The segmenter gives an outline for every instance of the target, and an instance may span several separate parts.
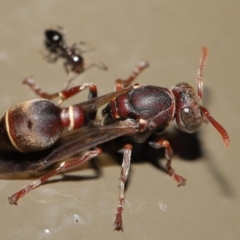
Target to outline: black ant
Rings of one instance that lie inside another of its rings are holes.
[[[103,70],[107,70],[107,66],[101,62],[97,63],[90,63],[90,64],[86,66],[86,63],[81,55],[84,51],[80,50],[74,43],[71,47],[67,45],[67,44],[64,38],[64,34],[59,31],[50,29],[49,29],[45,31],[45,43],[46,49],[50,52],[47,56],[47,60],[50,62],[55,62],[59,59],[57,58],[61,58],[65,59],[64,66],[65,69],[68,75],[68,80],[65,89],[68,88],[69,84],[77,74],[79,74],[86,70],[88,68],[95,66]]]

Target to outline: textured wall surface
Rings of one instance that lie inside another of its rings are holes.
[[[113,231],[113,221],[117,204],[121,156],[104,154],[100,158],[102,176],[97,178],[93,169],[87,165],[66,175],[71,177],[62,180],[61,175],[56,176],[53,180],[30,193],[19,201],[18,206],[8,205],[7,197],[32,181],[31,177],[0,180],[0,239],[167,239],[193,239],[197,240],[208,239],[239,239],[240,195],[239,184],[240,180],[239,141],[239,132],[240,46],[240,17],[239,13],[240,1],[234,0],[220,2],[216,0],[206,2],[185,0],[181,1],[133,0],[126,1],[94,0],[73,1],[53,0],[19,1],[12,0],[0,2],[0,110],[2,115],[10,106],[36,97],[26,86],[22,86],[22,80],[26,77],[32,75],[43,89],[52,92],[60,90],[64,84],[66,77],[61,60],[54,64],[47,63],[43,58],[43,33],[45,29],[55,25],[65,27],[67,41],[70,45],[83,40],[94,45],[95,49],[84,54],[88,62],[98,58],[110,68],[107,72],[94,68],[80,75],[71,85],[75,85],[85,82],[94,82],[99,88],[99,95],[113,91],[114,81],[118,78],[126,78],[141,59],[150,61],[150,67],[135,81],[144,84],[156,85],[170,88],[177,83],[183,81],[195,86],[195,79],[202,46],[208,46],[209,56],[203,75],[204,85],[204,104],[215,118],[225,127],[231,138],[230,146],[225,148],[220,136],[210,124],[206,124],[194,135],[187,136],[176,132],[168,136],[175,152],[173,164],[175,171],[187,178],[187,186],[179,187],[160,169],[154,163],[166,164],[162,150],[157,160],[157,150],[153,151],[149,148],[142,154],[140,149],[135,149],[126,194],[126,201],[123,215],[124,225],[124,233]],[[67,105],[85,100],[88,94],[83,92],[64,104]]]

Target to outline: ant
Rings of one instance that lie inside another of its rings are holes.
[[[82,56],[83,51],[76,47],[76,44],[73,44],[70,48],[67,44],[64,38],[64,35],[61,31],[49,29],[45,31],[45,43],[44,41],[45,46],[49,53],[47,56],[47,60],[52,63],[57,61],[59,57],[65,59],[64,66],[66,73],[67,71],[68,77],[67,83],[63,89],[67,89],[70,83],[74,78],[76,75],[81,73],[87,69],[93,66],[95,66],[103,70],[107,70],[107,66],[103,63],[102,62],[96,63],[92,63],[87,66]]]
[[[120,137],[125,137],[125,143],[123,147],[123,159],[120,177],[120,193],[114,222],[116,230],[123,230],[123,222],[122,217],[124,202],[125,184],[127,180],[130,167],[132,148],[131,142],[143,143],[153,136],[153,140],[149,140],[149,145],[154,148],[165,148],[165,156],[167,160],[166,171],[171,178],[177,182],[178,186],[184,186],[186,183],[186,179],[175,173],[171,165],[173,154],[172,148],[168,141],[158,136],[167,129],[175,119],[177,127],[182,131],[192,133],[198,130],[205,118],[212,124],[221,135],[226,146],[229,145],[230,139],[225,129],[212,117],[207,109],[202,106],[203,89],[202,72],[207,58],[208,52],[207,48],[203,46],[196,79],[197,87],[197,93],[189,84],[184,82],[177,84],[170,89],[156,86],[144,86],[137,84],[130,86],[137,76],[148,66],[148,62],[141,62],[128,79],[124,80],[118,79],[116,82],[116,91],[106,97],[96,97],[84,103],[78,104],[88,113],[95,111],[107,101],[104,100],[109,100],[107,106],[102,110],[103,119],[85,127],[81,127],[79,132],[65,142],[57,142],[57,144],[39,153],[37,157],[27,153],[22,156],[23,162],[19,163],[18,159],[21,154],[6,156],[4,152],[0,153],[1,174],[27,171],[28,172],[38,171],[47,167],[68,157],[87,150],[80,158],[62,162],[58,167],[9,197],[10,204],[16,204],[20,198],[46,181],[54,175],[71,169],[101,154],[102,150],[97,146],[105,142],[111,141]]]

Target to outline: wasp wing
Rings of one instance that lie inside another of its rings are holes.
[[[35,172],[43,169],[49,166],[54,163],[65,159],[69,157],[82,152],[98,145],[117,138],[124,135],[133,134],[138,132],[139,126],[136,121],[128,120],[124,120],[108,125],[98,125],[90,127],[84,127],[77,133],[61,139],[52,147],[43,151],[28,153],[11,152],[11,153],[4,152],[0,152],[0,174],[8,174],[28,172]]]
[[[79,106],[83,107],[86,111],[87,112],[91,112],[96,110],[100,107],[108,103],[113,99],[117,98],[119,96],[128,92],[132,89],[132,87],[129,87],[125,88],[116,92],[111,92],[113,93],[106,94],[102,96],[94,98],[84,102],[77,104],[75,104],[75,106]]]

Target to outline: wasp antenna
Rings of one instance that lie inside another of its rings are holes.
[[[206,47],[202,47],[202,54],[200,60],[198,69],[197,74],[196,80],[197,88],[197,89],[198,96],[201,100],[203,96],[203,82],[202,77],[203,69],[205,65],[208,55],[208,49]]]
[[[226,130],[212,117],[207,109],[201,106],[201,110],[202,112],[207,118],[211,123],[217,130],[221,135],[225,144],[226,148],[229,145],[230,141],[229,135],[228,134]]]

